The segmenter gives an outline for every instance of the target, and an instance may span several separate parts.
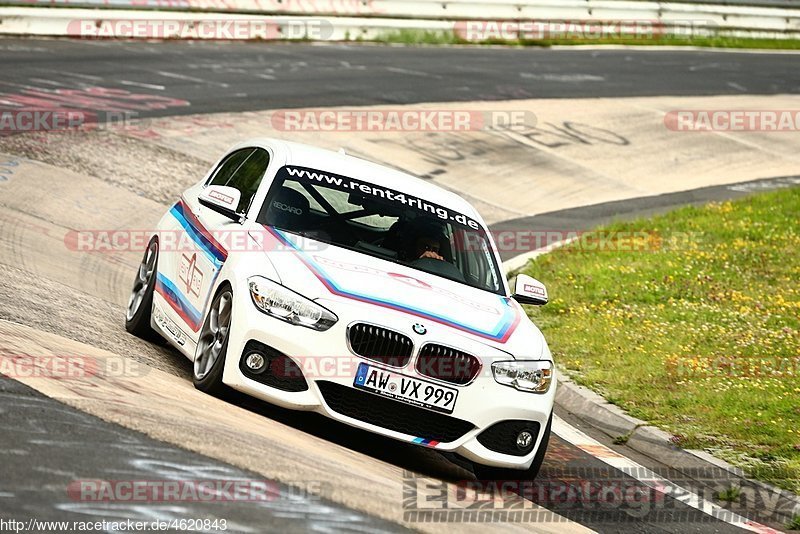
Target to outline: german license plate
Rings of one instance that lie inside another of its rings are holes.
[[[403,375],[364,363],[360,363],[354,381],[355,387],[395,399],[410,404],[445,413],[452,413],[455,405],[458,393],[456,389],[444,386],[431,382]]]

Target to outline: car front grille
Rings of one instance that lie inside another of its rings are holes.
[[[355,323],[348,328],[348,339],[351,349],[359,356],[391,366],[402,367],[408,364],[413,350],[413,342],[409,337],[401,333],[378,326],[365,323]]]
[[[469,422],[425,409],[409,405],[384,397],[327,381],[318,381],[317,384],[327,405],[336,412],[345,416],[380,427],[410,435],[444,443],[455,441],[475,427]]]
[[[422,375],[459,385],[469,384],[478,374],[482,366],[480,359],[472,355],[453,348],[433,343],[429,343],[422,347],[418,356],[415,369]]]

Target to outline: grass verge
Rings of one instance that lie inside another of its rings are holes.
[[[586,385],[633,415],[672,432],[678,445],[690,448],[703,448],[765,480],[800,494],[800,187],[752,196],[738,201],[683,208],[653,219],[614,224],[587,235],[528,264],[523,271],[547,283],[552,301],[546,307],[529,309],[529,315],[544,331],[559,366],[581,384]]]
[[[438,31],[406,29],[383,33],[375,41],[384,43],[418,45],[422,44],[429,45],[457,44],[462,45],[498,45],[544,47],[557,46],[584,45],[685,46],[716,48],[764,49],[781,50],[800,50],[800,39],[770,39],[721,36],[693,37],[686,36],[642,38],[600,38],[596,39],[576,38],[540,39],[532,40],[524,39],[512,40],[492,39],[481,41],[466,40],[460,37],[453,31]]]

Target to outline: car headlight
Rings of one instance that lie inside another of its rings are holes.
[[[553,367],[552,362],[546,360],[528,361],[508,361],[496,362],[492,364],[492,371],[495,379],[498,383],[512,387],[518,390],[536,393],[543,393],[547,392],[552,381]]]
[[[248,284],[253,303],[259,310],[273,317],[287,322],[321,331],[327,330],[338,321],[338,317],[330,311],[311,300],[298,294],[284,286],[264,277],[258,276],[248,278]]]

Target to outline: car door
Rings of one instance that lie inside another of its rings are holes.
[[[209,208],[198,203],[194,208],[199,222],[217,241],[209,243],[205,254],[197,256],[196,261],[183,258],[178,272],[187,280],[192,280],[192,284],[197,288],[198,309],[205,310],[212,297],[211,292],[215,286],[217,276],[228,254],[236,251],[227,249],[245,242],[246,227]],[[235,188],[240,191],[240,200],[235,212],[242,214],[246,214],[264,176],[270,161],[270,155],[267,150],[259,147],[251,149],[243,158],[238,150],[231,158],[233,164],[221,166],[220,172],[211,177],[207,185],[222,185]],[[241,233],[233,237],[231,233]],[[235,169],[229,174],[230,169]]]
[[[196,343],[207,306],[219,272],[229,253],[229,243],[239,243],[241,236],[232,237],[231,233],[244,231],[243,226],[199,203],[198,195],[208,185],[223,185],[237,188],[241,194],[237,212],[246,214],[250,203],[262,180],[270,160],[269,152],[262,148],[251,147],[234,151],[223,159],[205,183],[187,190],[171,211],[175,224],[175,230],[179,233],[178,246],[160,256],[163,267],[159,269],[164,275],[167,297],[170,307],[170,318],[177,323],[192,342]]]

